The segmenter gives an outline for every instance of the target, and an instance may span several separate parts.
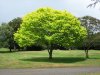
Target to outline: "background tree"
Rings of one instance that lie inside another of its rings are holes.
[[[87,30],[89,35],[90,34],[91,35],[96,33],[99,32],[100,32],[100,20],[90,16],[83,16],[85,17],[81,17],[80,20],[82,24],[82,26],[84,26]]]
[[[10,35],[9,40],[8,44],[9,42],[9,48],[11,51],[11,48],[17,49],[15,48],[19,46],[17,44],[14,40],[14,35],[13,34],[17,31],[20,26],[21,22],[22,24],[22,19],[19,17],[18,17],[14,19],[9,22],[8,24],[11,28],[9,35]]]
[[[93,38],[95,38],[94,44],[93,45],[94,49],[99,50],[100,50],[100,32],[99,32],[95,34],[94,34]]]
[[[2,23],[0,27],[0,47],[8,47],[9,46],[8,42],[8,38],[11,36],[8,34],[12,33],[9,31],[11,31],[11,27],[6,23]]]
[[[83,16],[85,17],[81,17],[80,20],[82,24],[82,26],[84,26],[87,30],[88,36],[86,40],[84,42],[84,48],[86,53],[86,57],[89,58],[88,54],[88,50],[93,46],[94,42],[96,39],[96,37],[94,37],[94,34],[100,32],[100,20],[96,19],[96,18],[89,16]]]
[[[53,45],[54,44],[63,45],[61,46],[67,47],[74,46],[82,42],[82,41],[86,36],[86,29],[80,25],[80,21],[74,16],[68,12],[66,11],[55,10],[50,8],[41,8],[36,11],[30,13],[23,17],[23,21],[18,31],[14,35],[15,37],[14,38],[17,43],[22,47],[26,46],[30,46],[34,44],[46,45],[48,50],[49,55],[49,59],[52,59]]]
[[[0,43],[1,47],[9,47],[10,51],[12,51],[10,50],[16,47],[18,47],[17,43],[15,43],[13,34],[16,32],[20,25],[22,21],[21,18],[19,18],[19,17],[14,19],[8,23],[2,23],[0,27]]]

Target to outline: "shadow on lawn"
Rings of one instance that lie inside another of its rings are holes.
[[[13,52],[7,51],[0,51],[0,53],[11,53]]]
[[[10,51],[12,52],[8,51],[0,51],[0,53],[10,53],[19,52],[17,51]]]
[[[99,59],[100,59],[100,57],[96,58],[98,57],[94,57],[92,58],[91,57],[87,59]]]
[[[86,60],[85,58],[76,58],[72,57],[74,58],[70,57],[56,57],[52,59],[51,60],[46,57],[33,57],[35,58],[23,59],[19,59],[23,61],[38,62],[45,62],[58,63],[71,63],[78,62]]]

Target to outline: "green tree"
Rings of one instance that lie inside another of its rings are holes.
[[[16,18],[12,20],[8,23],[2,23],[0,27],[0,43],[1,47],[9,47],[9,48],[11,52],[11,49],[16,47],[17,45],[14,40],[14,36],[13,35],[17,30],[19,28],[22,21],[22,19],[18,17],[19,18]]]
[[[7,24],[9,23],[2,23],[0,27],[0,43],[1,47],[9,47],[9,46],[8,42],[11,35],[9,34],[12,34],[11,30],[12,32],[12,28]]]
[[[86,54],[86,58],[89,58],[88,51],[93,45],[95,40],[96,40],[96,37],[94,37],[94,34],[98,32],[100,32],[100,20],[97,19],[93,17],[89,16],[83,16],[85,17],[81,17],[80,19],[82,26],[84,26],[86,28],[88,35],[87,33],[87,38],[84,42],[84,47]]]
[[[93,43],[94,49],[98,50],[96,49],[100,50],[100,32],[99,32],[95,34],[94,34],[93,38],[95,38],[94,45]]]
[[[14,34],[18,29],[19,28],[21,23],[22,23],[22,18],[18,17],[16,18],[15,18],[8,23],[11,28],[12,26],[13,32]]]
[[[86,34],[86,29],[80,25],[80,21],[74,16],[70,13],[66,11],[55,10],[51,8],[41,8],[36,11],[30,13],[23,17],[23,21],[18,31],[14,34],[14,38],[17,43],[22,47],[26,46],[30,46],[34,44],[46,45],[48,50],[49,55],[49,59],[52,59],[53,45],[54,44],[63,45],[61,46],[68,47],[77,45],[82,42],[82,41],[86,36],[87,32]]]
[[[21,22],[22,24],[22,19],[20,17],[16,17],[18,18],[15,18],[8,23],[8,25],[9,25],[11,29],[9,35],[11,36],[7,39],[9,40],[8,44],[9,42],[9,48],[11,52],[11,48],[17,49],[16,48],[17,44],[14,40],[14,35],[13,34],[17,31],[20,26]]]

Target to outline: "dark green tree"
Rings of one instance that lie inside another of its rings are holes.
[[[9,36],[10,35],[9,40],[8,44],[9,42],[9,48],[11,52],[11,48],[14,48],[16,50],[17,43],[14,41],[14,35],[13,34],[17,31],[20,26],[21,22],[22,24],[22,19],[19,17],[18,17],[14,19],[9,22],[8,24],[11,28],[10,32]]]
[[[95,37],[93,35],[98,32],[100,32],[100,20],[97,19],[93,17],[89,16],[83,16],[85,17],[81,17],[80,20],[82,24],[82,26],[84,26],[87,30],[88,35],[86,40],[84,42],[84,47],[86,54],[86,58],[89,58],[88,51],[91,47],[92,45],[93,47],[93,42],[95,41]]]
[[[11,35],[9,34],[12,34],[11,30],[12,32],[12,28],[6,23],[2,23],[0,27],[0,43],[1,47],[8,47],[9,46],[8,42]]]
[[[93,38],[95,38],[94,45],[93,44],[94,49],[99,50],[100,50],[100,32],[99,32],[95,34],[94,34]]]
[[[16,48],[17,44],[15,43],[13,34],[17,31],[20,26],[20,25],[22,21],[22,19],[18,17],[18,18],[13,19],[13,20],[8,23],[2,23],[0,27],[0,43],[1,47],[9,47],[10,51],[11,51],[12,48]]]

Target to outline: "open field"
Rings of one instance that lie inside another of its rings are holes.
[[[54,50],[53,55],[53,59],[51,60],[48,59],[48,52],[46,50],[42,51],[25,51],[13,52],[9,52],[9,50],[7,49],[1,48],[0,51],[0,68],[50,68],[65,67],[98,67],[96,66],[100,67],[100,50],[90,50],[89,53],[90,58],[89,59],[85,59],[85,54],[83,50],[65,50],[67,51]]]

